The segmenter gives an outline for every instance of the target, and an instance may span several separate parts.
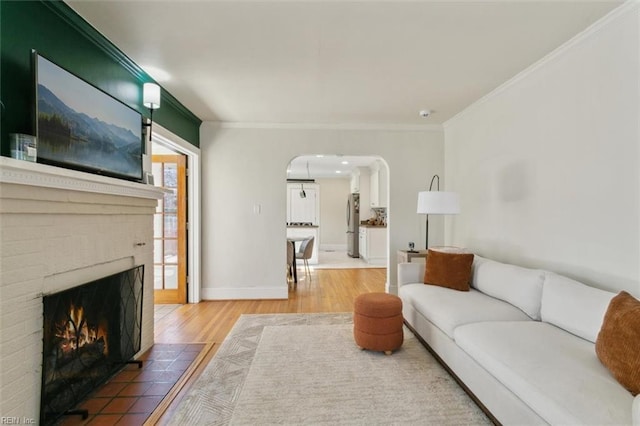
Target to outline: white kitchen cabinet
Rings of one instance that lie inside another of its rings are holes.
[[[370,178],[370,207],[379,207],[379,170],[371,171]]]
[[[360,220],[364,220],[369,219],[372,215],[370,201],[370,171],[369,167],[360,167],[358,168],[360,179],[359,185],[360,193]]]
[[[381,265],[386,265],[387,261],[387,227],[378,227],[362,226],[360,230],[359,238],[361,258],[370,264]]]
[[[382,164],[381,163],[379,171],[378,185],[379,191],[379,207],[387,207],[388,199],[388,171],[386,165]]]
[[[314,225],[319,225],[319,189],[318,184],[287,184],[287,223],[310,223]],[[300,196],[304,189],[305,197]]]
[[[360,258],[361,258],[366,261],[367,255],[368,255],[367,250],[367,242],[366,238],[367,234],[366,228],[360,226],[359,231],[359,252]]]
[[[370,188],[370,207],[386,207],[387,201],[387,167],[380,161],[378,160],[370,166],[371,170],[369,178]]]
[[[319,242],[319,228],[316,226],[294,226],[292,227],[287,227],[287,238],[293,237],[297,237],[306,238],[311,236],[315,237],[314,245],[312,253],[312,256],[309,260],[309,264],[318,264]],[[299,250],[301,242],[295,242],[296,251]],[[298,260],[297,265],[299,268],[302,264],[303,260]]]
[[[351,175],[350,189],[351,193],[360,193],[360,173],[358,170],[354,170]]]

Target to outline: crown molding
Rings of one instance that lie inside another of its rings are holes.
[[[466,108],[442,124],[445,129],[475,110],[485,103],[496,97],[529,76],[533,74],[546,65],[556,60],[566,52],[590,38],[592,36],[613,23],[621,17],[635,10],[640,11],[640,0],[629,0],[624,3],[601,18],[554,50],[543,57],[499,86],[489,93],[480,98],[471,104]]]
[[[205,121],[203,124],[209,124],[216,127],[226,129],[271,129],[278,130],[282,129],[287,130],[352,130],[375,131],[437,131],[441,132],[443,128],[441,124],[426,124],[422,125],[400,124],[381,124],[359,123],[346,123],[342,124],[334,123],[268,123],[238,122]]]
[[[83,37],[94,45],[119,64],[141,83],[150,82],[158,83],[150,76],[137,64],[101,33],[63,1],[41,1],[44,5],[79,33]],[[179,113],[194,124],[200,125],[202,120],[194,114],[170,93],[162,87],[161,96],[162,102],[171,106],[173,110]],[[148,112],[145,107],[142,112],[148,119]]]
[[[110,57],[119,63],[140,81],[152,81],[142,68],[140,67],[90,24],[79,15],[68,5],[62,1],[42,1],[43,5],[48,8],[73,28],[78,31],[81,35],[103,51]]]

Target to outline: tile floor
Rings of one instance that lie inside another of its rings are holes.
[[[319,263],[316,265],[310,265],[311,269],[342,269],[346,268],[350,269],[369,268],[385,268],[386,265],[378,266],[380,265],[372,265],[359,258],[352,258],[348,256],[346,251],[342,250],[320,250],[318,254],[318,259]],[[302,262],[298,262],[299,271],[300,271]]]
[[[138,358],[143,361],[143,367],[139,368],[134,364],[128,365],[76,408],[89,410],[89,418],[83,421],[80,416],[70,416],[62,418],[59,425],[120,425],[127,426],[142,425],[204,348],[205,344],[155,344],[151,349]]]

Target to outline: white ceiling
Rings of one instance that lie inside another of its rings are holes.
[[[293,159],[287,169],[287,179],[299,179],[338,178],[342,178],[349,179],[353,170],[359,167],[368,167],[377,160],[377,157],[365,156],[354,156],[332,155],[319,156],[315,155],[311,156],[300,156]]]
[[[560,0],[384,1],[295,0],[283,1],[191,1],[187,0],[159,1],[74,0],[66,2],[137,63],[142,66],[171,93],[202,120],[247,123],[265,123],[413,125],[442,123],[563,43],[618,5],[622,1]],[[434,110],[428,119],[419,118],[418,112],[423,109]]]

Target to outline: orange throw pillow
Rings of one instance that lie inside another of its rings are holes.
[[[473,253],[455,253],[429,249],[427,255],[424,279],[424,283],[439,286],[445,287],[461,291],[469,291],[469,283],[471,275],[471,269],[474,257]]]
[[[602,326],[599,332],[595,345],[596,353],[602,364],[607,367],[616,379],[621,384],[635,396],[640,393],[640,301],[636,299],[627,292],[622,291],[612,299],[605,314]]]

